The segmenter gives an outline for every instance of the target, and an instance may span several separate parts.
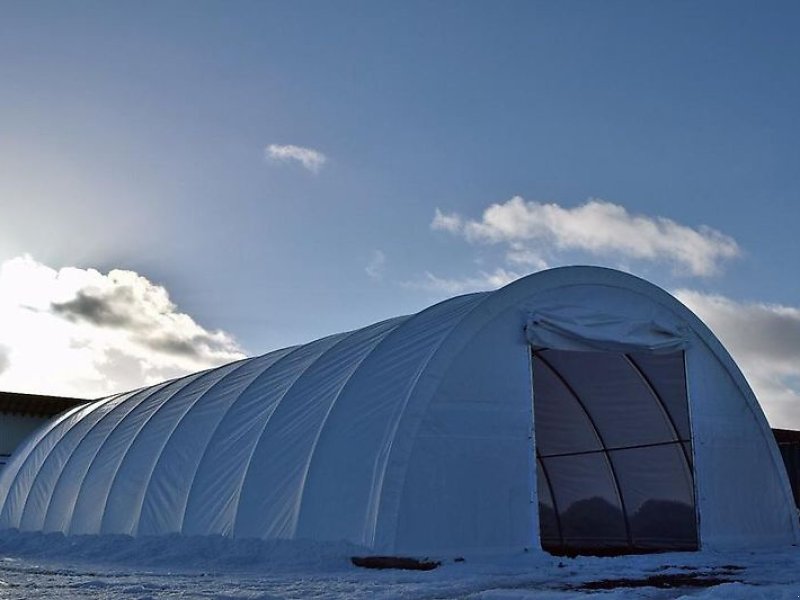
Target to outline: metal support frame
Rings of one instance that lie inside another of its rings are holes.
[[[692,463],[685,448],[683,442],[690,441],[682,438],[672,415],[669,411],[662,397],[657,392],[650,379],[633,357],[629,354],[625,354],[624,357],[627,362],[638,375],[658,404],[666,418],[672,430],[676,441],[682,442],[680,446],[687,467],[693,479]],[[685,382],[685,370],[682,368],[684,379]]]

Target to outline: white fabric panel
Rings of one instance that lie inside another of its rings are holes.
[[[44,529],[44,522],[51,500],[52,496],[61,474],[72,456],[75,449],[88,430],[109,410],[124,400],[126,395],[116,397],[112,397],[102,400],[91,405],[91,412],[84,413],[81,419],[70,428],[53,448],[38,470],[37,474],[30,486],[27,503],[21,518],[19,528],[23,530],[32,531]]]
[[[94,410],[94,406],[81,405],[67,411],[52,422],[44,426],[35,436],[31,443],[27,445],[24,452],[20,452],[5,468],[0,483],[5,496],[3,506],[0,512],[0,528],[18,528],[21,517],[26,505],[31,484],[36,476],[41,465],[66,432],[86,414]]]
[[[20,518],[19,529],[28,531],[40,529],[45,514],[55,478],[63,466],[64,461],[69,457],[69,449],[74,445],[73,440],[87,427],[87,423],[102,406],[95,404],[84,407],[89,410],[82,411],[80,419],[73,420],[69,426],[63,429],[57,443],[52,446],[37,468],[35,475],[31,478],[17,480],[17,485],[27,485],[27,500]]]
[[[152,535],[182,531],[186,505],[197,470],[214,432],[236,399],[252,382],[275,362],[293,349],[289,348],[245,361],[208,389],[206,394],[181,420],[171,434],[160,455],[145,493],[137,533],[143,535]]]
[[[164,387],[139,404],[134,410],[130,411],[105,440],[102,449],[102,456],[106,459],[102,465],[96,460],[90,469],[104,476],[95,478],[95,493],[97,498],[101,499],[103,508],[99,522],[99,533],[114,534],[122,534],[127,533],[120,524],[110,496],[121,475],[122,466],[131,449],[146,425],[165,403],[192,385],[195,380],[207,377],[210,371],[207,371],[179,379]]]
[[[120,411],[121,407],[133,405],[132,399],[138,393],[135,391],[110,398],[106,401],[101,401],[102,405],[83,420],[88,426],[82,431],[79,439],[70,449],[68,458],[55,479],[53,490],[47,508],[42,529],[46,532],[67,532],[75,502],[89,465],[95,456],[100,445],[99,439],[104,439],[106,434],[96,435],[103,430],[104,425],[113,421],[109,414]]]
[[[242,484],[256,444],[273,413],[285,394],[308,367],[322,354],[347,334],[339,334],[300,346],[277,361],[250,385],[237,399],[223,419],[212,437],[195,477],[192,491],[189,496],[182,531],[188,534],[213,534],[232,535]]]
[[[105,512],[107,495],[117,471],[118,466],[142,422],[158,405],[159,400],[171,394],[174,390],[188,383],[185,378],[171,381],[135,395],[127,402],[122,403],[117,410],[111,412],[91,433],[95,443],[99,442],[99,447],[93,461],[89,464],[78,494],[73,511],[69,532],[73,534],[91,534],[104,533],[101,526]],[[199,375],[194,375],[187,379],[193,379]]]
[[[54,427],[63,419],[80,409],[80,406],[76,406],[46,422],[40,427],[32,431],[15,450],[4,468],[0,472],[0,489],[2,493],[3,504],[7,495],[20,469],[27,460],[30,454],[34,452],[37,446],[50,431]],[[2,512],[2,503],[0,503],[0,512]]]
[[[381,497],[376,546],[380,551],[415,552],[481,552],[538,547],[536,513],[530,508],[536,493],[530,489],[533,481],[532,408],[529,350],[517,314],[502,315],[462,340],[448,333],[447,347],[440,347],[417,385],[399,422],[392,444]],[[470,318],[483,311],[484,296],[470,312]],[[497,477],[502,477],[507,484],[495,485]],[[479,487],[479,493],[461,494]]]
[[[323,353],[305,372],[289,391],[270,419],[253,453],[241,492],[234,533],[238,537],[291,538],[295,532],[301,495],[306,479],[306,471],[325,417],[347,381],[366,355],[406,318],[387,321],[353,332]]]
[[[527,527],[531,508],[527,457],[514,437],[461,437],[434,436],[417,438],[411,460],[414,468],[408,471],[399,513],[394,551],[400,554],[410,553],[457,554],[493,551],[521,551],[531,545],[530,532]]]
[[[613,307],[599,303],[592,305],[566,305],[562,302],[554,306],[538,306],[526,325],[526,334],[531,345],[537,348],[547,348],[563,350],[627,352],[646,350],[655,353],[680,351],[686,347],[687,330],[665,319],[653,319],[645,320],[635,319],[623,312],[610,312]]]
[[[786,478],[782,463],[777,464],[769,448],[776,443],[763,435],[757,419],[764,416],[739,399],[740,393],[730,376],[708,352],[690,352],[686,354],[690,407],[692,419],[695,461],[701,538],[704,548],[725,549],[795,542],[796,510],[787,510],[781,478]]]
[[[378,345],[355,372],[328,415],[311,460],[298,518],[297,537],[330,540],[345,539],[370,546],[373,542],[377,503],[383,479],[385,463],[397,421],[402,413],[407,399],[432,352],[463,316],[481,300],[482,294],[455,298],[434,306],[406,320]]]
[[[238,367],[239,363],[234,363],[203,373],[186,385],[175,389],[171,395],[165,397],[146,419],[141,428],[132,440],[119,465],[109,492],[102,527],[104,531],[130,535],[135,532],[135,526],[141,512],[143,499],[155,464],[162,452],[165,444],[178,422],[194,405],[202,396],[232,370]],[[173,507],[165,507],[167,511]]]
[[[92,421],[91,426],[84,432],[61,472],[58,476],[45,517],[45,527],[47,531],[69,532],[76,503],[83,489],[83,485],[87,472],[108,434],[125,415],[146,398],[169,383],[165,382],[159,385],[119,396],[104,404],[101,410],[91,414],[98,419]],[[98,508],[94,505],[95,513]]]

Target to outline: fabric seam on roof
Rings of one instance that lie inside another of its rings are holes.
[[[155,386],[141,389],[132,393],[128,398],[124,398],[98,421],[94,423],[79,442],[79,446],[99,424],[101,422],[110,415],[123,407],[127,408],[129,403],[135,398],[137,403],[129,408],[129,412],[133,411],[142,402],[159,391],[175,383],[180,380],[178,378],[169,380]],[[128,413],[124,413],[119,420],[99,442],[97,449],[93,454],[85,469],[76,493],[68,523],[68,532],[72,530],[74,523],[74,509],[77,505],[83,491],[83,483],[94,465],[96,459],[102,450],[109,436],[115,431],[117,427],[126,417]]]
[[[206,378],[218,372],[218,370],[224,368],[224,366],[213,368],[200,373],[195,377],[188,376],[184,379],[192,378],[169,395],[146,417],[136,432],[132,434],[130,442],[124,452],[122,458],[117,467],[109,490],[107,498],[113,493],[119,474],[122,470],[123,466],[129,458],[131,450],[139,439],[139,437],[151,421],[164,407],[172,402],[176,398],[180,399],[180,394],[190,386],[202,381]],[[138,526],[138,520],[135,515],[132,525],[132,530]],[[138,511],[139,515],[141,512],[141,503],[144,497],[142,497]],[[130,532],[124,532],[130,535]]]
[[[245,468],[234,492],[233,509],[233,513],[230,524],[232,537],[235,536],[236,521],[238,516],[239,505],[241,492],[256,448],[261,437],[266,429],[274,414],[278,409],[287,392],[291,389],[307,369],[311,367],[316,361],[321,356],[329,349],[339,343],[340,339],[335,342],[328,349],[324,350],[307,365],[300,370],[286,389],[274,402],[274,406],[268,415],[260,432],[256,437],[249,454]],[[337,336],[346,337],[355,332],[349,332],[345,334],[336,334],[329,336],[298,346],[297,350],[306,349],[312,344],[321,342]],[[270,370],[294,353],[288,353],[270,366]],[[244,394],[246,390],[239,396]]]
[[[332,413],[338,402],[348,387],[352,378],[362,365],[384,341],[390,335],[408,320],[411,316],[396,317],[398,322],[384,332],[362,358],[352,366],[350,372],[334,396],[316,432],[303,472],[300,484],[293,526],[294,535],[297,531],[304,504],[307,481],[316,452],[319,441]]]
[[[487,292],[481,292],[482,298],[459,318],[428,356],[423,368],[417,376],[411,389],[406,399],[403,411],[397,421],[391,444],[392,450],[394,446],[394,438],[399,430],[399,424],[405,414],[405,410],[412,395],[416,390],[420,377],[430,364],[439,351],[463,322],[473,314],[475,314],[496,294],[498,290]],[[410,435],[408,454],[398,490],[398,498],[393,528],[390,539],[392,547],[396,543],[400,500],[403,496],[407,479],[408,463],[407,459],[413,452],[414,442],[421,419],[418,419],[416,425]],[[372,538],[374,543],[378,533],[378,518],[380,507],[383,501],[381,484],[380,494],[377,499],[378,505],[378,511],[376,511],[376,521],[374,525]],[[391,450],[385,462],[383,479],[392,459]],[[473,334],[465,344],[474,337]]]
[[[86,405],[79,405],[66,412],[44,432],[42,436],[35,441],[30,451],[25,454],[21,464],[14,473],[11,483],[8,487],[2,509],[0,511],[0,522],[6,519],[8,500],[17,485],[23,485],[18,482],[21,471],[34,459],[35,452],[43,442],[52,436],[54,437],[58,435],[56,432],[63,424],[66,429],[65,422],[78,413],[91,407]],[[60,438],[54,441],[53,445],[46,453],[42,460],[42,462],[47,458],[52,450],[59,442]],[[25,495],[25,503],[20,509],[19,520],[20,522],[27,502],[27,492]],[[38,476],[38,468],[36,473]]]
[[[185,521],[186,513],[198,473],[207,456],[208,451],[220,427],[242,396],[276,364],[299,350],[304,345],[296,345],[281,349],[256,357],[250,360],[262,360],[273,354],[281,354],[270,362],[258,373],[254,377],[233,399],[230,404],[219,417],[208,438],[199,459],[196,463],[192,477],[185,496],[186,500],[183,502],[182,511],[179,521],[180,523],[179,532],[183,533],[185,526]]]
[[[123,406],[140,396],[136,404],[156,391],[162,389],[171,382],[167,381],[149,388],[143,388],[130,392],[126,392],[110,398],[102,406],[106,406],[118,399],[118,403],[91,425],[84,434],[73,449],[69,457],[57,479],[50,501],[51,503],[61,483],[63,475],[76,455],[77,451],[99,424]],[[64,525],[68,532],[71,528],[74,509],[78,500],[83,483],[97,455],[100,451],[108,434],[99,441],[97,447],[91,455],[80,478],[79,484],[70,504],[69,514],[66,518]],[[51,509],[49,504],[45,514],[45,524],[47,521],[47,517]],[[146,394],[149,390],[151,394]],[[124,414],[120,420],[124,419]]]
[[[245,358],[237,362],[237,366],[233,368],[201,393],[198,396],[179,417],[167,435],[150,470],[145,484],[141,502],[139,507],[138,514],[134,517],[133,530],[138,535],[143,507],[151,485],[153,474],[162,460],[164,451],[172,439],[175,433],[188,415],[200,401],[229,377],[233,375],[254,359],[252,358]],[[222,369],[225,365],[216,368]]]
[[[121,394],[92,403],[92,409],[85,412],[62,436],[53,446],[37,470],[36,474],[28,488],[28,496],[32,493],[41,477],[44,469],[51,459],[56,448],[61,448],[70,434],[76,431],[79,425],[98,411],[123,395]],[[46,507],[44,513],[41,526],[43,529],[52,499],[53,493],[63,471],[63,466],[44,503]],[[26,503],[26,507],[20,517],[20,529],[25,521],[25,517],[28,509],[31,505]],[[76,433],[77,441],[76,445],[83,439]],[[72,455],[71,451],[65,462],[66,463]]]
[[[117,464],[110,482],[106,489],[105,496],[102,502],[103,506],[102,515],[99,524],[99,532],[104,534],[104,527],[108,514],[108,500],[113,490],[119,474],[121,466],[124,462],[129,451],[136,438],[154,413],[158,411],[160,405],[148,416],[144,420],[130,436],[121,440],[125,443],[125,447],[120,454],[120,459]],[[166,390],[174,385],[176,389],[170,393],[164,401],[167,401],[196,380],[205,376],[213,370],[207,370],[196,374],[177,379],[159,391]],[[134,413],[138,409],[142,406],[151,398],[156,394],[152,394],[140,402],[130,411],[115,425],[114,430]],[[104,445],[110,437],[111,433],[104,441]]]
[[[250,470],[253,458],[263,436],[273,417],[280,407],[285,399],[303,375],[332,350],[344,341],[348,339],[360,330],[354,330],[343,334],[339,334],[339,338],[328,347],[323,350],[298,372],[296,376],[279,397],[276,399],[274,408],[268,416],[260,432],[256,437],[251,449],[241,480],[237,488],[236,493],[231,526],[233,535],[235,536],[236,527],[239,511],[239,504],[241,497],[241,493]],[[330,336],[322,339],[329,339],[334,336]]]
[[[383,485],[400,423],[406,413],[409,401],[415,391],[420,378],[430,363],[432,358],[466,317],[481,306],[493,292],[480,292],[468,296],[480,295],[474,305],[468,307],[464,314],[457,318],[432,348],[416,371],[412,382],[400,407],[396,412],[397,416],[393,421],[391,431],[387,439],[387,444],[385,450],[385,456],[376,485],[372,488],[367,507],[367,513],[368,519],[364,526],[368,529],[365,533],[371,544],[374,545],[378,527],[378,522],[382,501]],[[399,488],[401,495],[405,485],[405,480],[407,472],[407,467],[403,472],[403,480]],[[426,311],[420,311],[420,315]]]
[[[46,527],[51,510],[53,500],[61,486],[64,476],[73,460],[79,448],[83,445],[84,441],[97,425],[100,422],[117,407],[126,401],[126,394],[130,398],[147,388],[144,388],[137,391],[123,393],[98,400],[102,404],[101,408],[105,408],[116,402],[105,414],[99,416],[97,421],[91,424],[76,443],[69,456],[59,472],[54,485],[45,511],[43,523],[43,529]],[[69,525],[78,491],[72,496],[73,500],[70,504],[70,510],[69,515],[63,525],[59,530],[63,532],[64,526]],[[92,455],[87,466],[90,464],[94,457]]]

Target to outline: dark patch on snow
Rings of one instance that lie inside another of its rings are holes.
[[[684,572],[674,573],[660,573],[637,578],[604,579],[566,586],[564,589],[586,591],[609,590],[621,588],[637,588],[652,587],[662,589],[687,588],[708,588],[727,583],[741,582],[742,581],[731,577],[744,569],[735,565],[726,565],[707,571],[695,571],[690,567],[681,567],[665,566],[658,570],[676,569]]]
[[[421,560],[409,557],[379,556],[365,556],[363,557],[353,556],[350,561],[356,566],[371,569],[392,569],[415,570],[426,571],[433,570],[442,564],[438,561],[432,561],[426,558]]]

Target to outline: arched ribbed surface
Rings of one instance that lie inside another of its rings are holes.
[[[266,370],[243,391],[225,415],[210,440],[198,469],[193,485],[196,493],[190,493],[184,518],[183,531],[189,534],[231,534],[245,474],[252,457],[253,451],[266,426],[288,390],[315,360],[344,335],[332,336],[295,348],[276,362],[273,368]]]
[[[696,469],[703,540],[746,540],[742,532],[759,531],[763,539],[796,540],[789,492],[768,429],[753,397],[729,356],[695,316],[660,289],[630,276],[602,269],[570,268],[535,274],[496,291],[452,298],[419,312],[79,406],[47,423],[20,447],[0,475],[0,528],[79,534],[159,535],[172,533],[277,539],[347,540],[384,552],[432,553],[468,550],[535,548],[537,487],[552,495],[544,504],[557,504],[559,490],[537,485],[532,442],[532,398],[530,350],[525,325],[541,304],[583,308],[669,323],[692,331],[685,353],[688,405],[673,419],[675,407],[653,403],[673,384],[658,361],[644,356],[638,372],[651,411],[663,411],[669,436],[705,436],[694,455],[677,458]],[[772,491],[749,496],[737,487],[734,466],[743,464],[758,455],[758,468],[749,468],[753,489]],[[613,455],[632,490],[640,473],[619,453]],[[732,498],[722,512],[709,512],[710,498]],[[747,453],[727,445],[727,439],[747,440]],[[748,527],[743,515],[759,515],[757,526]],[[733,433],[727,438],[714,429],[719,422]],[[560,415],[563,404],[544,407]],[[551,443],[563,443],[556,432]]]
[[[75,445],[69,448],[69,456],[56,481],[45,516],[43,530],[47,532],[64,531],[68,529],[77,496],[89,466],[96,455],[104,436],[124,414],[127,403],[135,394],[134,392],[115,397],[102,404],[101,408],[91,414],[91,418],[86,420],[88,424]]]
[[[238,365],[232,364],[203,373],[183,386],[174,388],[170,394],[162,396],[158,403],[151,401],[152,410],[148,412],[139,431],[133,438],[123,456],[114,476],[108,495],[101,528],[103,532],[109,533],[132,534],[134,523],[139,514],[148,479],[155,462],[162,451],[162,447],[175,423],[194,403],[207,390],[212,387],[233,368]]]
[[[48,455],[30,485],[29,498],[23,513],[20,528],[24,530],[33,530],[46,529],[45,523],[47,511],[41,508],[51,506],[51,500],[56,488],[60,482],[64,481],[63,476],[67,465],[74,455],[74,451],[79,442],[88,431],[107,413],[126,399],[126,395],[101,401],[90,407],[91,411],[84,414],[80,420],[74,423]]]
[[[84,417],[99,407],[82,405],[73,408],[55,419],[46,427],[36,432],[33,439],[29,441],[23,451],[16,454],[14,458],[7,466],[3,473],[1,484],[5,497],[0,517],[0,527],[19,527],[23,512],[27,506],[31,485],[48,455],[59,443],[65,432]]]
[[[161,403],[184,388],[197,378],[202,377],[204,372],[172,381],[150,393],[144,393],[123,405],[119,420],[115,423],[103,440],[94,461],[90,465],[81,486],[76,502],[71,522],[70,532],[77,534],[106,533],[118,533],[102,528],[107,516],[108,496],[121,464],[128,450],[150,415],[160,407]]]
[[[319,357],[287,393],[279,408],[272,416],[252,455],[242,489],[234,532],[238,536],[254,535],[267,538],[286,538],[294,536],[306,473],[306,468],[314,452],[316,441],[331,408],[349,379],[366,355],[405,319],[401,318],[388,321],[351,333],[338,341]]]
[[[166,532],[181,532],[187,500],[201,460],[213,433],[232,404],[251,383],[291,349],[275,352],[243,362],[219,381],[185,414],[167,440],[150,477],[143,501],[138,526],[138,533],[148,535]],[[164,511],[162,506],[173,506],[174,510]]]
[[[375,486],[380,484],[390,443],[394,420],[398,418],[410,389],[416,384],[417,376],[438,343],[480,299],[481,293],[452,299],[429,308],[407,319],[371,351],[348,381],[326,418],[310,461],[300,504],[296,536],[301,538],[318,537],[331,540],[350,539],[369,546],[375,518],[370,511]]]

